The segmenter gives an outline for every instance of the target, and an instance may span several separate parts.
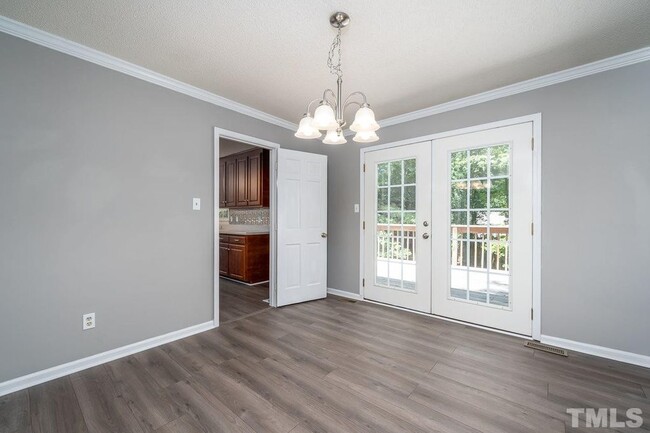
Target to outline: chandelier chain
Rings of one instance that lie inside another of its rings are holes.
[[[327,63],[331,74],[335,75],[339,78],[343,77],[342,76],[341,47],[341,28],[338,28],[337,34],[330,48]],[[334,58],[336,55],[336,63]]]

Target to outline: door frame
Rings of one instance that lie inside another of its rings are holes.
[[[270,168],[269,172],[270,198],[269,204],[270,212],[269,230],[270,244],[269,285],[269,306],[276,307],[276,300],[277,230],[277,155],[280,145],[276,143],[255,137],[220,128],[214,126],[213,159],[214,157],[213,198],[214,207],[213,212],[213,323],[215,327],[219,327],[219,310],[220,306],[219,297],[220,290],[219,277],[219,221],[218,217],[219,209],[219,177],[220,139],[225,138],[252,145],[261,148],[270,150]]]
[[[542,122],[542,113],[536,113],[527,115],[463,128],[371,146],[360,149],[360,187],[359,252],[359,293],[361,298],[365,300],[364,291],[364,277],[365,273],[364,262],[365,231],[363,227],[365,220],[364,202],[365,204],[364,175],[365,159],[366,153],[390,148],[418,143],[424,141],[430,141],[453,136],[460,135],[524,123],[531,122],[533,127],[533,218],[534,228],[533,232],[532,273],[533,309],[532,332],[532,338],[539,341],[541,337],[541,318],[542,314],[541,295],[541,242],[542,224],[541,193],[542,189],[541,178]],[[461,322],[467,325],[510,334],[506,331],[501,331],[475,324]],[[425,313],[417,313],[438,317],[434,315]],[[459,322],[452,319],[445,319],[452,321]]]

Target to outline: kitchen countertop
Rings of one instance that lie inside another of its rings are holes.
[[[268,235],[270,231],[246,231],[238,230],[224,229],[219,232],[220,235],[237,235],[241,236],[262,235]]]

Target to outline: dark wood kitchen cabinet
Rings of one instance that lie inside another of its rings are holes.
[[[219,164],[219,197],[218,195],[220,201],[219,206],[221,208],[225,207],[226,203],[225,199],[226,195],[226,159],[220,159]]]
[[[220,237],[219,252],[219,271],[221,275],[227,275],[229,268],[229,245],[223,243],[223,237]]]
[[[269,151],[263,151],[261,152],[252,152],[248,155],[247,168],[247,205],[257,207],[269,207]]]
[[[269,151],[264,149],[256,149],[221,158],[219,168],[224,172],[220,174],[220,181],[223,182],[223,188],[220,183],[220,207],[233,208],[268,207],[270,198],[269,181]]]
[[[221,202],[222,200],[223,206],[221,207],[236,207],[236,187],[237,183],[236,174],[237,173],[236,168],[235,160],[231,158],[223,158],[224,176],[224,187],[223,189],[224,195],[219,197]]]
[[[269,280],[269,234],[255,234],[253,235],[220,235],[219,253],[219,265],[220,275],[252,284]]]
[[[246,245],[241,245],[229,244],[228,263],[228,276],[235,279],[242,280],[247,280],[246,263]]]

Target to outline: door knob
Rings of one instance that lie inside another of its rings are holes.
[[[429,234],[427,233],[423,233],[422,237],[425,239],[428,239],[429,238]]]
[[[328,237],[327,236],[327,233],[323,232],[322,234],[321,232],[321,237],[324,238]]]

